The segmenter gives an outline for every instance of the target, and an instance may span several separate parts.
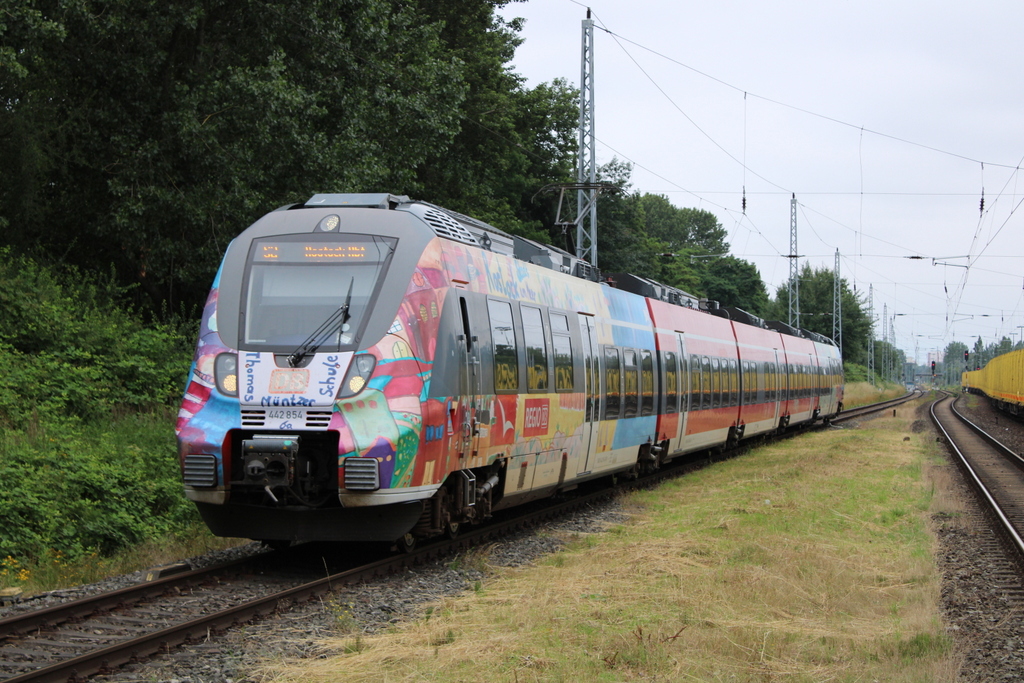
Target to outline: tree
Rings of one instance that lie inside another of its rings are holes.
[[[972,358],[964,359],[965,352],[969,352],[967,345],[961,342],[953,341],[946,346],[944,353],[944,371],[943,375],[949,384],[958,384],[960,381],[961,373],[966,370],[973,369],[977,358]]]
[[[442,3],[422,2],[424,13],[442,26],[440,35],[450,53],[461,62],[467,96],[458,111],[458,131],[449,145],[436,148],[418,170],[418,182],[413,191],[424,198],[481,219],[506,230],[546,242],[551,241],[543,221],[554,209],[550,195],[534,198],[540,188],[547,184],[572,180],[578,118],[578,92],[561,79],[529,89],[523,87],[524,79],[507,68],[519,43],[520,20],[504,23],[492,10],[506,2],[482,2],[478,0],[451,0]]]
[[[730,255],[702,262],[701,275],[701,286],[707,298],[718,301],[723,305],[734,306],[758,316],[763,316],[768,312],[770,300],[765,286],[756,267],[751,263]]]
[[[835,272],[827,268],[813,269],[810,264],[805,263],[799,275],[800,323],[802,328],[821,334],[829,338],[833,336]],[[864,304],[860,297],[850,289],[845,279],[840,279],[840,285],[842,334],[841,343],[844,361],[866,365],[868,344],[871,338],[871,322],[864,309]],[[769,308],[770,316],[783,321],[788,319],[789,293],[789,283],[777,288],[776,296]],[[876,368],[879,367],[878,347],[876,346]]]
[[[649,235],[664,242],[670,252],[686,250],[695,255],[723,255],[729,251],[729,245],[725,242],[726,232],[714,214],[704,210],[689,208],[678,208],[670,204],[667,198],[662,195],[645,194],[641,199],[644,212],[646,230]]]
[[[503,223],[536,228],[536,218],[521,201],[552,174],[563,178],[571,157],[566,146],[570,88],[557,84],[527,91],[505,67],[516,45],[515,27],[493,19],[501,0],[461,0],[451,3],[405,2],[398,0],[312,0],[300,4],[261,0],[105,0],[37,0],[32,4],[3,0],[16,9],[0,16],[4,60],[0,60],[0,159],[0,222],[10,224],[0,240],[54,260],[105,269],[113,263],[121,279],[141,285],[150,303],[202,300],[225,246],[238,231],[270,209],[325,191],[388,191],[451,201]]]
[[[644,275],[656,280],[660,274],[660,255],[664,250],[664,244],[652,239],[646,231],[640,194],[630,191],[630,178],[632,167],[630,163],[615,158],[598,169],[598,181],[616,185],[618,192],[601,192],[598,197],[598,220],[597,239],[600,270],[607,272],[627,272]]]

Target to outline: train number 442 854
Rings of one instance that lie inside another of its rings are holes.
[[[300,420],[304,418],[302,411],[292,410],[270,410],[267,415],[269,419],[294,420]]]

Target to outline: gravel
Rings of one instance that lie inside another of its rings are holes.
[[[941,601],[948,631],[961,657],[960,681],[983,683],[1021,680],[1024,675],[1024,604],[1021,598],[1019,580],[1007,586],[994,570],[998,567],[978,567],[978,558],[984,556],[993,535],[986,527],[981,511],[974,505],[972,494],[958,476],[955,480],[963,499],[972,502],[963,522],[951,523],[944,519],[935,519],[939,542],[938,565],[943,574]],[[1019,454],[1024,453],[1024,425],[992,408],[986,400],[974,400],[975,407],[969,409],[961,399],[958,409],[973,422],[995,436],[1001,442]]]
[[[184,683],[257,683],[246,675],[266,658],[321,656],[319,641],[342,631],[373,633],[399,621],[420,617],[425,604],[474,589],[487,575],[487,566],[521,566],[560,549],[571,534],[599,532],[626,518],[619,504],[613,500],[532,532],[525,532],[477,551],[334,593],[330,598],[298,605],[286,612],[160,658],[125,668],[113,675],[93,677],[93,681]],[[969,513],[961,520],[935,518],[938,537],[937,563],[943,575],[941,599],[948,632],[961,661],[959,681],[984,683],[1020,680],[1024,669],[1024,621],[1021,617],[1023,602],[1010,596],[993,575],[979,570],[975,560],[990,537],[978,513]],[[111,590],[141,581],[141,572],[87,586],[54,592],[25,603],[0,610],[0,616],[19,609],[34,609],[95,592]],[[998,432],[1002,441],[1019,452],[1024,452],[1024,426],[980,403],[966,412],[978,424]],[[194,567],[218,563],[262,550],[257,543],[191,559]],[[916,433],[932,429],[924,406],[910,429]],[[966,488],[955,475],[951,484],[965,500],[971,500]]]
[[[38,610],[101,593],[114,591],[136,585],[145,581],[147,570],[142,570],[110,578],[100,582],[30,595],[24,600],[0,607],[0,618],[22,612]],[[261,543],[251,542],[240,546],[187,559],[192,569],[199,569],[268,551]]]
[[[93,677],[91,681],[127,683],[257,683],[245,675],[267,658],[321,656],[320,640],[344,632],[374,633],[397,622],[419,617],[428,603],[472,590],[486,579],[488,567],[511,567],[527,565],[562,548],[566,539],[575,534],[596,533],[627,518],[618,502],[612,500],[588,508],[569,518],[547,524],[532,532],[528,531],[463,555],[436,562],[365,584],[336,591],[328,598],[296,605],[288,611],[195,646],[180,649],[170,655],[123,669],[114,675]],[[206,556],[209,562],[222,562],[224,558]]]

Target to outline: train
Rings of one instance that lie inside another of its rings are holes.
[[[591,264],[561,249],[513,235],[468,216],[404,196],[377,194],[321,194],[270,212],[242,232],[228,245],[204,308],[196,351],[176,424],[183,489],[213,534],[285,545],[295,541],[388,542],[409,549],[420,539],[458,533],[462,525],[479,523],[500,510],[571,491],[600,477],[637,477],[685,454],[727,447],[742,441],[833,418],[843,409],[843,370],[839,347],[826,337],[760,318],[634,274],[601,274]]]
[[[1015,350],[995,357],[983,367],[962,372],[962,387],[965,392],[987,396],[996,408],[1015,416],[1024,415],[1024,350]]]

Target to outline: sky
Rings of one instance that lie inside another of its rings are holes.
[[[579,87],[582,22],[590,6],[595,23],[594,50],[595,126],[598,165],[616,158],[633,163],[632,190],[666,196],[675,205],[712,211],[727,232],[732,254],[756,265],[772,296],[789,277],[791,199],[795,194],[798,263],[832,270],[839,251],[841,277],[873,308],[876,339],[887,338],[921,364],[952,341],[993,343],[1005,336],[1019,342],[1024,331],[1024,225],[1024,51],[1019,34],[1024,22],[1024,2],[861,0],[857,3],[719,0],[715,2],[530,0],[506,5],[501,15],[526,19],[512,68],[532,86],[559,78]]]

